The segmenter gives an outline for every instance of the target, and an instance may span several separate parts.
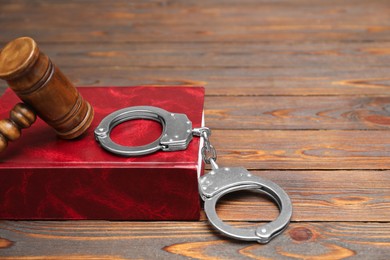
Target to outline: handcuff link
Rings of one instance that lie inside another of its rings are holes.
[[[209,173],[205,174],[199,178],[199,191],[200,195],[204,201],[204,209],[210,223],[213,226],[222,233],[227,236],[235,239],[249,241],[256,241],[260,243],[267,243],[273,238],[282,233],[289,224],[292,214],[292,204],[286,192],[275,183],[252,174],[244,168],[240,167],[226,167],[220,168],[216,162],[217,156],[216,150],[210,143],[209,138],[211,134],[211,130],[206,127],[196,128],[192,129],[192,123],[185,114],[173,113],[167,111],[160,108],[149,106],[136,106],[122,109],[114,112],[104,118],[95,130],[95,138],[100,143],[103,148],[112,153],[124,156],[138,156],[152,153],[159,150],[166,151],[174,151],[185,150],[194,136],[197,136],[203,139],[203,146],[201,149],[201,154],[204,162],[211,165],[212,169]],[[216,205],[219,199],[226,194],[242,190],[254,190],[269,196],[273,199],[278,206],[280,211],[279,215],[275,220],[256,228],[237,228],[224,223],[218,216],[216,212]],[[162,126],[162,134],[158,139],[147,145],[130,147],[117,144],[110,137],[111,130],[120,123],[135,119],[146,119],[158,121]]]

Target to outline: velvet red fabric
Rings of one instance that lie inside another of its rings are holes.
[[[78,89],[85,99],[94,107],[95,117],[91,126],[83,136],[75,140],[62,140],[57,137],[54,131],[40,119],[28,129],[23,130],[21,138],[11,143],[5,152],[0,155],[0,218],[5,219],[96,219],[119,220],[192,220],[199,219],[200,206],[197,180],[199,144],[199,138],[193,138],[186,151],[168,152],[159,152],[144,156],[127,158],[112,154],[101,148],[94,138],[93,130],[105,116],[116,110],[130,106],[149,105],[159,107],[171,112],[187,114],[194,127],[200,127],[202,122],[204,91],[203,87],[83,87]],[[149,143],[161,135],[161,126],[156,122],[148,120],[132,120],[117,126],[112,132],[112,139],[123,145],[141,145]],[[20,102],[13,92],[9,90],[0,98],[0,116],[5,119],[15,103]]]

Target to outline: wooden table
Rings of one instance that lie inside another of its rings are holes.
[[[286,190],[291,197],[294,208],[292,223],[284,233],[266,245],[228,240],[211,230],[204,217],[198,222],[23,221],[0,221],[0,259],[102,259],[184,259],[189,258],[212,259],[339,259],[353,256],[357,259],[389,259],[390,253],[390,6],[389,0],[320,1],[302,0],[292,1],[224,0],[202,1],[166,1],[162,0],[138,1],[54,1],[0,0],[0,46],[14,38],[27,35],[33,37],[64,73],[77,85],[103,86],[112,85],[206,85],[205,123],[213,130],[212,140],[219,153],[219,164],[248,167],[252,173],[274,181]],[[219,216],[231,224],[244,226],[273,219],[278,211],[270,201],[251,193],[229,195],[218,207]],[[2,81],[1,92],[7,87]]]

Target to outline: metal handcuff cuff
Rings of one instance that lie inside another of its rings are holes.
[[[210,223],[218,230],[225,235],[235,239],[249,241],[256,241],[260,243],[267,243],[273,238],[282,233],[289,224],[292,213],[292,205],[290,199],[284,190],[274,183],[257,176],[252,175],[249,171],[241,167],[219,168],[216,162],[216,151],[210,143],[209,138],[211,131],[207,127],[196,128],[192,129],[192,123],[185,114],[173,113],[167,111],[160,108],[149,106],[136,106],[122,109],[114,112],[104,118],[95,130],[95,137],[102,147],[108,151],[123,156],[136,156],[148,154],[155,152],[159,150],[166,151],[174,151],[185,150],[194,136],[198,136],[203,138],[203,146],[201,152],[204,162],[211,165],[212,170],[199,178],[199,191],[200,195],[204,201],[204,209]],[[216,212],[216,204],[220,198],[227,194],[242,190],[252,190],[260,192],[269,196],[275,201],[279,208],[280,212],[279,216],[273,221],[256,228],[237,228],[224,223],[218,216]],[[130,147],[120,145],[112,141],[110,137],[110,132],[117,124],[134,119],[146,119],[158,121],[162,126],[162,134],[158,139],[148,145]]]

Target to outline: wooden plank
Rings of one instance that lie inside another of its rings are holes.
[[[28,27],[44,24],[48,20],[62,24],[65,28],[74,27],[87,20],[91,23],[83,23],[89,27],[110,25],[125,26],[145,25],[154,26],[181,26],[206,25],[211,28],[215,25],[226,25],[232,28],[236,26],[249,26],[258,27],[265,30],[269,29],[274,30],[328,30],[333,29],[326,24],[338,25],[340,29],[352,30],[371,25],[383,26],[375,29],[386,29],[389,5],[386,1],[373,1],[369,3],[363,0],[355,1],[346,1],[342,3],[331,1],[295,1],[293,5],[285,2],[245,1],[238,3],[232,1],[221,4],[214,1],[201,3],[197,1],[133,1],[129,3],[118,2],[114,3],[97,2],[93,5],[87,2],[77,1],[56,2],[48,4],[38,4],[34,2],[29,3],[24,1],[3,1],[1,9],[3,13],[2,18],[11,28],[16,28],[23,24]],[[307,24],[319,15],[323,16],[321,22]],[[363,19],[355,15],[363,12],[368,16]],[[21,19],[16,19],[14,16],[22,13],[26,15]],[[77,15],[83,15],[78,19],[74,19],[71,12]],[[34,23],[25,24],[26,18],[30,18]],[[344,8],[349,8],[350,15],[346,15]],[[58,16],[58,11],[62,11],[61,16]],[[286,8],[280,8],[282,3]],[[44,18],[39,13],[45,13]]]
[[[357,130],[380,129],[389,129],[390,125],[390,97],[375,97],[371,96],[367,97],[330,97],[326,96],[322,97],[305,96],[299,97],[272,96],[252,97],[223,97],[207,96],[205,102],[205,107],[206,125],[213,130],[233,129],[240,130],[311,130],[319,129],[328,130]],[[239,108],[236,104],[240,104]]]
[[[167,42],[178,41],[182,42],[227,41],[253,42],[264,41],[358,41],[365,39],[379,41],[389,41],[389,6],[387,1],[381,1],[369,2],[360,0],[340,3],[331,1],[317,1],[314,5],[313,1],[298,1],[293,6],[283,2],[257,2],[252,0],[237,4],[223,4],[214,2],[210,5],[195,2],[185,3],[179,1],[163,2],[159,1],[109,4],[98,2],[93,5],[76,1],[68,2],[58,2],[47,5],[34,2],[27,4],[23,2],[5,2],[0,8],[2,23],[6,24],[5,32],[1,36],[1,40],[10,39],[20,35],[30,35],[43,41],[68,42],[97,42],[152,41]],[[319,17],[323,18],[317,22],[312,22]],[[345,16],[346,10],[351,14]]]
[[[289,195],[293,204],[293,221],[369,221],[388,222],[390,219],[390,171],[375,171],[371,170],[363,171],[256,171],[251,173],[253,174],[272,181],[276,183],[284,189]],[[276,205],[267,197],[255,192],[238,192],[227,195],[218,203],[217,212],[222,220],[270,221],[274,219],[278,216],[279,212]],[[202,219],[207,219],[203,214]]]
[[[386,141],[390,139],[390,132],[385,130],[366,131],[340,130],[234,130],[213,130],[211,141],[218,152],[218,160],[221,165],[230,166],[241,166],[251,169],[269,169],[273,170],[280,169],[371,169],[375,170],[390,169],[390,144]]]
[[[390,132],[381,130],[373,131],[342,131],[336,130],[318,131],[310,130],[306,131],[296,130],[289,131],[271,130],[214,130],[211,140],[218,152],[220,164],[224,166],[243,166],[250,169],[390,169],[390,144],[386,141],[390,139]]]
[[[346,68],[335,71],[330,68],[274,68],[270,69],[254,68],[201,68],[197,69],[176,67],[168,68],[113,67],[95,67],[69,68],[58,65],[65,74],[78,86],[122,86],[145,85],[170,85],[207,86],[207,95],[262,95],[292,95],[296,96],[309,95],[390,95],[390,78],[388,78],[388,68],[367,69],[363,67],[352,70]],[[0,85],[3,90],[7,85],[2,81]]]
[[[213,232],[205,222],[108,222],[104,221],[30,222],[22,222],[1,221],[0,225],[1,235],[0,241],[1,259],[108,259],[186,259],[190,258],[201,259],[289,259],[293,258],[340,259],[352,256],[362,259],[386,259],[390,253],[390,223],[384,223],[344,222],[292,223],[286,231],[267,245],[262,245],[252,242],[238,242],[226,239]],[[235,224],[244,227],[248,224]]]
[[[252,97],[221,97],[207,96],[205,102],[206,125],[212,129],[266,129],[270,130],[277,129],[342,129],[346,130],[355,129],[359,130],[368,129],[388,129],[390,126],[390,97],[376,97],[372,96],[366,97],[331,97],[327,96],[321,97],[312,97],[308,96],[298,97],[272,96]]]
[[[340,26],[341,28],[337,30],[332,30],[331,27],[338,27],[338,25],[312,26],[306,31],[306,25],[295,25],[298,29],[290,29],[288,25],[281,26],[277,26],[276,33],[272,26],[244,26],[226,27],[223,23],[210,27],[206,25],[181,25],[173,27],[157,25],[122,25],[94,25],[95,28],[74,26],[74,27],[64,27],[60,30],[55,26],[48,25],[43,23],[41,24],[33,24],[8,28],[2,35],[0,41],[6,42],[21,35],[28,35],[42,42],[107,42],[111,41],[120,42],[136,42],[140,43],[145,42],[159,41],[164,42],[188,42],[190,38],[195,42],[220,42],[224,41],[235,42],[265,42],[284,41],[293,42],[306,41],[310,37],[314,42],[339,41],[345,42],[350,41],[354,41],[358,42],[364,39],[380,42],[388,42],[390,39],[389,32],[389,26],[361,26],[354,29],[350,29]],[[320,31],[321,26],[326,28]]]
[[[227,42],[217,43],[163,43],[157,42],[140,44],[136,43],[114,43],[110,44],[92,43],[47,43],[38,41],[39,46],[54,62],[62,67],[71,67],[75,68],[84,67],[126,67],[157,68],[172,68],[176,67],[198,69],[211,67],[216,68],[242,68],[275,69],[300,67],[309,68],[331,68],[335,70],[348,68],[352,70],[363,68],[389,68],[390,42],[379,43],[375,42],[333,42],[325,44],[321,43],[308,43],[304,42],[292,44],[281,42],[269,44]]]

